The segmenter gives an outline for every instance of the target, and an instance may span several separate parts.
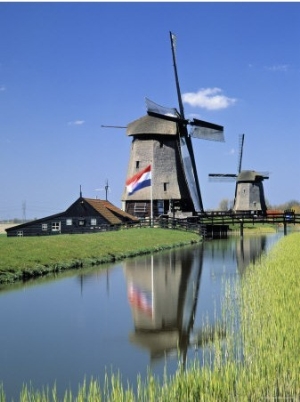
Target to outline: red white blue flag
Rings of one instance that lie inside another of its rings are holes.
[[[131,195],[137,191],[149,186],[151,186],[151,164],[144,169],[126,181],[126,185],[127,189],[129,195]]]

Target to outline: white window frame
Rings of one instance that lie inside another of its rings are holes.
[[[60,232],[61,230],[61,222],[59,221],[55,221],[53,222],[52,222],[51,226],[51,230],[54,232]]]
[[[73,222],[71,218],[67,218],[66,221],[66,225],[69,226],[73,225]]]
[[[93,226],[97,225],[97,219],[95,218],[91,218],[91,225]]]
[[[48,229],[48,224],[46,223],[42,223],[42,231],[47,231]]]

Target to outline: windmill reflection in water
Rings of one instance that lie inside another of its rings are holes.
[[[210,272],[203,275],[233,277],[242,276],[248,265],[258,260],[267,247],[268,241],[266,236],[250,236],[245,238],[236,237],[226,240],[206,242],[196,247],[179,250],[176,258],[176,251],[145,256],[143,260],[137,259],[124,262],[124,273],[127,281],[128,299],[130,304],[134,325],[134,331],[129,336],[131,342],[140,347],[149,351],[150,361],[153,362],[161,359],[168,355],[180,353],[182,362],[185,366],[189,347],[204,347],[213,340],[216,333],[219,339],[225,337],[225,325],[221,316],[208,325],[203,322],[203,326],[194,327],[197,306],[203,301],[213,303],[213,296],[209,301],[202,299],[206,296],[200,294],[200,287],[204,261],[208,261]],[[202,283],[201,288],[209,285]],[[231,252],[233,246],[235,253]]]
[[[134,324],[135,332],[130,334],[130,341],[143,348],[149,350],[151,361],[162,358],[168,354],[180,352],[184,364],[188,349],[191,345],[199,345],[212,340],[213,328],[209,331],[201,328],[194,329],[194,320],[196,312],[197,302],[203,262],[203,245],[196,248],[187,249],[183,258],[181,249],[180,258],[176,259],[176,253],[172,252],[149,256],[144,258],[144,265],[138,260],[126,261],[124,265],[128,291],[128,298],[130,303]]]

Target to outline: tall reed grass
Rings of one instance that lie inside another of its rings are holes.
[[[265,397],[271,399],[300,400],[300,311],[300,234],[298,233],[284,238],[276,245],[268,257],[260,264],[255,266],[248,270],[242,292],[243,300],[242,316],[244,340],[244,366],[248,374],[248,385],[249,389],[255,390]]]
[[[76,396],[67,390],[61,400],[66,402],[81,401],[134,402],[170,402],[176,401],[193,402],[238,401],[300,401],[300,322],[299,317],[300,285],[300,233],[295,233],[281,239],[267,255],[262,258],[259,264],[249,266],[241,281],[239,287],[235,289],[228,285],[224,315],[227,333],[225,340],[216,331],[214,339],[208,346],[209,356],[203,363],[196,359],[184,371],[181,365],[175,375],[171,377],[166,376],[161,383],[150,373],[145,381],[137,377],[137,389],[135,393],[131,385],[124,388],[119,374],[107,376],[102,389],[97,380],[83,381]],[[59,401],[56,389],[37,391],[24,386],[20,396],[20,401],[24,402],[35,401],[40,402]],[[0,386],[0,402],[6,401],[3,387]],[[238,305],[238,311],[232,304],[235,298]]]

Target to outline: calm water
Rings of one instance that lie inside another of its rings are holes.
[[[129,382],[135,385],[138,372],[145,379],[149,366],[154,374],[161,377],[166,366],[169,374],[173,374],[178,366],[178,352],[189,359],[199,355],[205,348],[203,337],[204,322],[209,321],[212,326],[220,316],[225,280],[230,279],[237,280],[243,273],[249,263],[255,261],[276,242],[281,234],[256,237],[233,237],[226,240],[216,240],[197,245],[128,260],[103,268],[77,272],[56,278],[49,278],[0,290],[0,380],[3,384],[7,398],[17,400],[23,383],[32,384],[35,389],[56,384],[59,393],[69,388],[76,394],[80,383],[91,378],[103,380],[105,373],[120,372],[125,385]]]

